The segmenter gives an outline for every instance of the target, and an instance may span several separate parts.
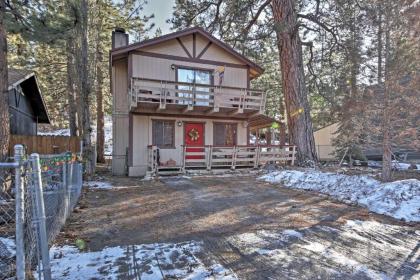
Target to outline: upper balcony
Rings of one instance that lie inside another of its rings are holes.
[[[140,78],[131,78],[130,103],[130,107],[131,111],[146,112],[156,112],[178,114],[190,114],[230,116],[247,117],[257,114],[263,114],[265,109],[266,93],[262,91],[250,89],[225,86],[217,86],[179,82]]]

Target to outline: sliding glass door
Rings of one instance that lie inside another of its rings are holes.
[[[210,88],[201,86],[199,85],[212,85],[212,70],[205,70],[189,68],[177,67],[177,82],[185,83],[189,83],[192,85],[178,85],[179,90],[178,95],[180,97],[184,97],[184,99],[177,102],[180,104],[184,104],[202,106],[209,106],[209,102],[205,100],[211,98],[206,92],[210,93]],[[185,89],[185,92],[181,91]],[[201,92],[196,94],[195,92]]]

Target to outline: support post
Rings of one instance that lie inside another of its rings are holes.
[[[15,223],[16,231],[16,276],[18,280],[25,280],[25,263],[24,230],[24,221],[25,207],[24,200],[25,202],[24,186],[22,178],[22,165],[24,154],[24,147],[21,145],[14,145],[14,160],[17,165],[15,168],[15,179],[16,201],[16,225]]]
[[[236,151],[237,149],[235,145],[232,149],[232,162],[231,169],[234,170],[235,170],[236,166]]]
[[[82,159],[83,151],[83,140],[81,140],[80,143],[80,159]]]
[[[42,262],[42,268],[43,272],[44,280],[51,280],[51,272],[49,255],[48,242],[46,227],[46,223],[45,208],[44,203],[42,186],[41,171],[39,154],[33,153],[30,157],[33,173],[32,172],[33,180],[33,184],[35,195],[36,212],[38,223],[38,227],[40,242],[39,246],[41,254]]]
[[[259,152],[259,148],[258,146],[252,149],[254,149],[254,168],[258,168]]]
[[[257,169],[260,164],[260,159],[262,150],[260,149],[262,149],[260,145],[258,143],[257,145],[257,153],[256,168],[257,166]],[[257,140],[255,141],[258,141],[258,137]],[[258,132],[257,133],[258,135]]]

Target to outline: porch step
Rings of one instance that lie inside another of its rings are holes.
[[[182,167],[158,167],[157,175],[164,176],[174,176],[178,175],[183,174],[182,169]]]
[[[159,171],[158,174],[160,176],[175,176],[183,174],[183,172],[179,171]]]

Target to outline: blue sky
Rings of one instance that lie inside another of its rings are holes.
[[[152,21],[155,23],[155,27],[151,32],[153,35],[157,27],[160,27],[164,35],[165,34],[170,32],[170,25],[166,23],[166,20],[170,18],[172,15],[172,11],[175,1],[176,0],[148,0],[148,4],[145,6],[143,11],[144,15],[149,15],[154,13],[155,17]]]

